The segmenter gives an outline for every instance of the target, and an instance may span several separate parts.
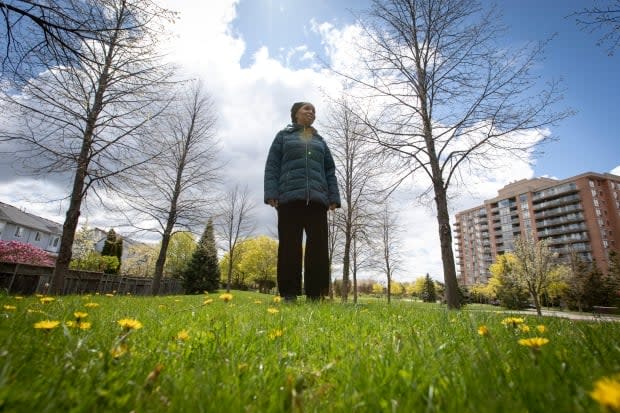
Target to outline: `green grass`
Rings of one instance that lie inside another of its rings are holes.
[[[226,304],[216,293],[208,296],[213,302],[204,305],[205,296],[132,297],[120,296],[65,296],[45,305],[36,297],[22,298],[0,296],[0,411],[5,412],[131,412],[357,412],[601,412],[599,407],[589,394],[596,379],[620,373],[620,323],[580,322],[552,317],[547,318],[525,317],[530,333],[502,325],[501,321],[510,314],[483,310],[448,311],[442,306],[423,303],[366,301],[360,305],[333,303],[274,304],[272,296],[235,291],[233,300]],[[46,332],[33,327],[36,322],[43,320],[74,321],[74,311],[87,311],[91,329],[83,330],[62,326]],[[550,340],[536,352],[518,343],[519,338],[543,336]],[[125,333],[117,321],[124,318],[138,319],[144,327]],[[490,333],[486,337],[478,334],[478,326],[486,324]],[[121,342],[127,351],[114,357],[113,351]],[[176,338],[183,329],[189,337],[185,340]],[[85,308],[87,301],[100,304],[95,308]],[[540,323],[547,328],[542,334],[535,329]]]

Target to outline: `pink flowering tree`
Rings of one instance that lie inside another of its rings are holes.
[[[42,249],[33,245],[16,241],[0,241],[0,261],[5,262],[30,264],[33,265],[54,266],[55,260],[51,255]]]

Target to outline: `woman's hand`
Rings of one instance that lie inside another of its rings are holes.
[[[268,204],[273,207],[276,208],[278,207],[278,200],[274,199],[271,199],[267,200]]]
[[[336,209],[337,208],[337,204],[333,203],[329,205],[329,210],[332,211]]]

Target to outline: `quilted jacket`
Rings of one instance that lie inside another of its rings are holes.
[[[335,165],[330,151],[324,139],[318,134],[314,128],[308,128],[312,131],[310,136],[303,126],[297,124],[293,124],[278,132],[270,148],[266,162],[264,180],[264,198],[265,204],[271,199],[278,200],[279,204],[284,204],[295,201],[301,201],[319,203],[327,207],[331,204],[335,204],[340,208],[340,199],[335,170]]]

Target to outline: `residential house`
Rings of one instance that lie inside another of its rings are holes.
[[[0,240],[7,241],[17,241],[30,244],[40,248],[48,252],[53,255],[57,255],[60,247],[60,238],[62,234],[62,224],[57,223],[41,217],[31,214],[11,205],[0,202]]]

